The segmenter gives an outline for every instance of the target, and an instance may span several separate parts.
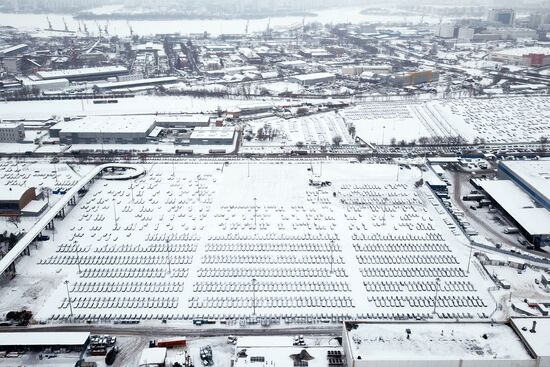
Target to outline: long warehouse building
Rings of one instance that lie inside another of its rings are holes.
[[[89,81],[104,80],[111,77],[116,77],[122,75],[127,75],[129,72],[127,68],[123,66],[105,66],[103,67],[80,68],[76,69],[66,69],[47,71],[39,71],[35,73],[39,78],[43,80],[62,79],[66,79],[70,81]]]

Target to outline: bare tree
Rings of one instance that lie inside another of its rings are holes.
[[[340,145],[342,141],[342,137],[338,135],[332,138],[332,141],[335,146],[339,146]]]
[[[7,222],[14,225],[18,228],[19,228],[18,225],[21,221],[20,216],[16,215],[11,215],[7,217]]]

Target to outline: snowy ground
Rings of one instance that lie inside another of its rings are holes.
[[[318,320],[338,315],[370,318],[406,315],[432,317],[434,289],[439,288],[438,313],[443,317],[452,314],[468,314],[476,318],[491,313],[493,306],[486,289],[493,284],[473,265],[470,274],[466,272],[469,251],[464,237],[454,229],[445,212],[426,188],[414,189],[413,184],[420,176],[419,170],[400,170],[394,165],[356,164],[331,161],[324,164],[303,162],[256,162],[250,165],[250,178],[246,162],[222,165],[222,161],[175,164],[146,165],[147,175],[135,181],[96,181],[65,219],[57,221],[55,233],[45,232],[53,237],[17,263],[18,276],[0,289],[0,297],[12,299],[4,308],[26,306],[34,310],[39,319],[68,317],[71,313],[64,281],[68,279],[74,316],[81,319],[96,318],[180,319],[228,317],[250,317],[253,313],[255,289],[256,316],[287,317],[291,322],[298,314]],[[331,187],[319,189],[307,185],[312,174],[333,183]]]
[[[333,138],[337,136],[342,138],[341,145],[349,145],[353,144],[353,140],[343,119],[333,112],[319,114],[289,119],[275,117],[256,120],[250,122],[250,127],[256,136],[259,129],[264,129],[264,134],[274,136],[261,142],[255,139],[249,142],[245,139],[243,141],[243,148],[253,147],[258,145],[279,147],[289,146],[294,147],[300,142],[305,146],[318,145],[325,146],[329,146],[333,144]]]

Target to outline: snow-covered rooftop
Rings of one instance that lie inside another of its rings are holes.
[[[359,323],[357,329],[353,329],[345,336],[350,344],[346,352],[352,354],[352,358],[370,361],[383,360],[387,361],[394,360],[514,360],[532,359],[525,346],[512,328],[504,324],[478,323],[434,322],[404,323],[400,322],[388,323]],[[407,340],[407,330],[411,332]]]
[[[0,333],[0,346],[42,346],[49,345],[56,346],[83,345],[90,336],[90,332],[8,332],[6,333]]]
[[[517,328],[522,337],[527,343],[533,352],[539,357],[550,357],[550,318],[512,318],[511,321]],[[534,333],[531,332],[534,320],[537,324]],[[527,330],[523,330],[524,327]]]
[[[549,55],[550,57],[550,47],[538,47],[533,47],[517,48],[505,49],[500,51],[496,51],[495,54],[507,55],[514,56],[526,56],[532,54],[540,54]]]
[[[196,127],[191,135],[191,139],[233,139],[235,132],[235,127]]]
[[[143,350],[138,366],[151,366],[164,365],[167,353],[167,348],[147,348]]]
[[[96,76],[105,74],[118,73],[127,73],[128,69],[123,66],[106,66],[102,67],[81,68],[77,69],[68,69],[48,71],[40,71],[36,73],[36,74],[43,79],[54,79],[75,77],[88,76]]]
[[[24,193],[28,190],[28,187],[22,186],[1,186],[0,189],[0,201],[19,201]]]
[[[111,116],[107,117],[97,116],[88,116],[81,119],[60,122],[53,126],[52,129],[59,130],[64,133],[94,133],[98,134],[117,133],[134,133],[136,132],[145,133],[150,130],[154,123],[154,119],[150,116]]]
[[[550,234],[550,213],[547,209],[536,207],[531,197],[511,181],[507,180],[500,180],[496,181],[488,180],[482,180],[477,183],[510,215],[527,231],[532,235]]]
[[[321,72],[319,73],[315,73],[299,75],[294,76],[291,78],[298,80],[303,81],[318,80],[316,79],[334,78],[335,74],[330,73],[326,72]]]
[[[550,202],[550,160],[539,160],[537,161],[502,161],[500,164],[517,175],[521,180],[533,189],[546,200]]]

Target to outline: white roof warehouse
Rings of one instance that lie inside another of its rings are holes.
[[[155,128],[155,122],[153,117],[149,116],[89,116],[81,119],[65,121],[60,122],[50,128],[50,136],[59,138],[61,144],[134,144],[145,143],[150,133]]]
[[[62,347],[78,351],[85,349],[89,340],[90,334],[89,332],[4,332],[0,333],[0,349],[5,350],[14,350],[41,349],[51,347]]]

